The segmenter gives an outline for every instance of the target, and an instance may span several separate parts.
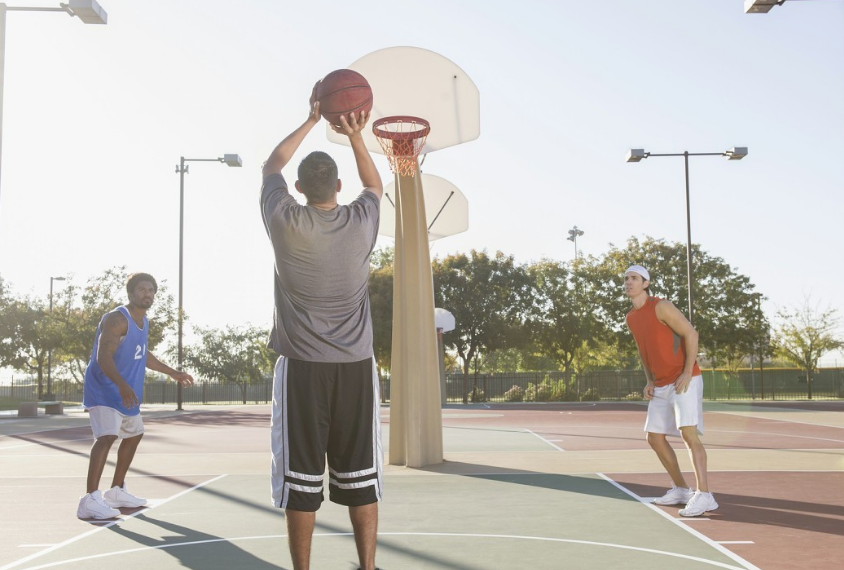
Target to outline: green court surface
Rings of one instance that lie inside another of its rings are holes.
[[[622,569],[787,568],[788,556],[754,550],[772,529],[744,525],[739,498],[735,469],[719,470],[721,464],[730,466],[736,440],[744,442],[746,451],[765,451],[747,469],[762,481],[767,473],[800,473],[801,467],[776,468],[801,451],[804,468],[836,488],[844,467],[844,425],[840,411],[823,411],[816,426],[808,413],[735,407],[706,411],[710,430],[710,466],[721,508],[697,520],[682,519],[675,508],[655,507],[639,495],[662,493],[668,482],[641,433],[642,405],[594,406],[452,407],[443,411],[445,463],[419,470],[387,465],[380,514],[377,563],[381,569]],[[233,406],[182,412],[152,408],[145,411],[147,431],[127,481],[132,491],[151,499],[148,508],[124,511],[120,519],[94,523],[75,519],[75,506],[84,484],[90,435],[85,414],[74,410],[59,418],[0,419],[0,469],[3,534],[0,538],[0,570],[132,568],[206,570],[291,568],[283,514],[269,504],[269,407]],[[358,568],[347,510],[326,501],[318,513],[311,567],[316,570]],[[796,434],[800,426],[814,429],[799,446],[775,445],[751,438],[760,424],[776,435]],[[837,507],[817,514],[829,523],[844,523],[844,509]],[[389,448],[389,408],[382,408],[384,447]],[[820,527],[814,544],[841,537]],[[818,564],[803,567],[827,568],[822,547],[813,554]],[[821,464],[838,463],[838,469],[811,465],[816,456]],[[105,489],[114,464],[110,462],[102,479]],[[686,469],[688,462],[680,443],[677,453]],[[778,524],[789,533],[801,525]]]

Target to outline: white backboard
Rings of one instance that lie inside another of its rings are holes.
[[[421,48],[404,46],[387,48],[370,53],[350,64],[348,68],[361,73],[371,85],[373,92],[373,107],[370,120],[364,132],[364,140],[369,151],[384,154],[370,128],[375,120],[386,116],[407,115],[420,117],[429,121],[431,129],[420,155],[477,139],[480,134],[480,118],[479,91],[468,75],[457,65],[438,53]],[[348,137],[335,133],[326,123],[327,139],[332,142],[348,145]]]
[[[438,176],[421,173],[421,179],[422,191],[425,203],[427,225],[429,242],[460,233],[464,232],[469,228],[468,211],[468,201],[461,191],[450,182]],[[384,236],[395,237],[396,214],[395,209],[395,181],[385,187],[380,210],[380,219],[379,234]]]

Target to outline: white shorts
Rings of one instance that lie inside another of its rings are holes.
[[[661,387],[655,387],[653,399],[649,401],[646,421],[644,431],[652,433],[680,436],[679,427],[696,426],[698,434],[703,435],[703,411],[702,407],[703,385],[702,375],[692,377],[687,392],[677,395],[675,386],[671,384]]]
[[[144,433],[144,426],[140,414],[132,416],[127,416],[123,415],[115,409],[107,406],[94,406],[88,409],[92,429],[94,437],[98,438],[102,436],[113,435],[125,439],[137,436]]]

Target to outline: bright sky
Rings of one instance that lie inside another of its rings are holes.
[[[261,164],[275,145],[307,117],[307,98],[316,79],[375,50],[407,44],[438,52],[464,69],[480,89],[482,131],[479,140],[428,155],[423,169],[457,185],[469,199],[470,231],[435,242],[431,256],[479,249],[500,250],[525,263],[545,257],[570,260],[575,250],[566,233],[575,225],[586,232],[577,242],[583,253],[599,255],[633,235],[686,241],[683,158],[652,158],[637,164],[624,163],[626,150],[636,147],[656,153],[719,152],[734,146],[749,146],[749,157],[732,163],[716,156],[690,159],[692,239],[748,276],[769,299],[763,306],[770,317],[780,307],[801,303],[805,294],[844,313],[844,223],[844,0],[789,1],[765,15],[744,15],[741,0],[568,0],[387,2],[374,0],[287,2],[272,0],[100,0],[110,19],[107,26],[86,25],[61,13],[11,12],[7,14],[0,221],[0,274],[17,292],[47,296],[50,276],[72,276],[77,285],[115,265],[151,272],[176,294],[178,282],[179,158],[213,158],[236,152],[244,158],[242,170],[211,162],[191,163],[186,181],[184,306],[193,323],[208,326],[270,323],[272,311],[272,257],[257,206]],[[355,197],[358,181],[349,148],[327,142],[322,125],[308,136],[287,175],[295,179],[295,164],[311,150],[326,150],[337,158],[345,185],[341,203]],[[12,6],[58,6],[58,0],[17,0]],[[375,156],[386,184],[391,178],[385,158]]]

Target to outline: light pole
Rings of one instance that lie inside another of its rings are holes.
[[[693,300],[693,273],[690,210],[689,187],[689,171],[688,160],[690,156],[722,156],[730,160],[740,160],[746,156],[748,152],[747,147],[734,147],[724,152],[706,153],[691,153],[687,151],[680,153],[658,154],[647,152],[643,149],[630,149],[626,156],[626,162],[639,162],[643,159],[651,157],[676,156],[684,156],[685,174],[685,186],[687,233],[687,270],[688,292],[688,315],[690,324],[694,325]]]
[[[50,401],[54,400],[54,396],[52,392],[51,379],[52,350],[50,348],[48,351],[47,385],[47,393],[45,398]],[[55,277],[51,276],[50,279],[49,308],[49,314],[52,315],[53,303],[53,285],[54,281],[65,281],[66,277]]]
[[[182,370],[183,366],[183,272],[184,200],[184,176],[188,171],[189,167],[184,163],[197,161],[220,162],[224,163],[231,167],[242,167],[242,160],[238,154],[224,154],[224,156],[216,159],[188,158],[180,157],[180,164],[176,166],[176,172],[180,174],[180,210],[179,233],[179,263],[178,308],[178,370]],[[181,383],[177,383],[177,410],[183,410],[183,389]]]
[[[584,235],[584,231],[580,230],[576,225],[568,231],[569,236],[566,240],[574,242],[575,256],[575,261],[578,257],[577,242],[577,237]]]
[[[69,4],[60,3],[58,7],[8,7],[4,2],[0,2],[0,180],[2,176],[2,144],[3,94],[5,58],[6,12],[11,11],[50,12],[64,12],[73,17],[77,17],[85,24],[107,24],[107,14],[95,0],[69,0]]]

